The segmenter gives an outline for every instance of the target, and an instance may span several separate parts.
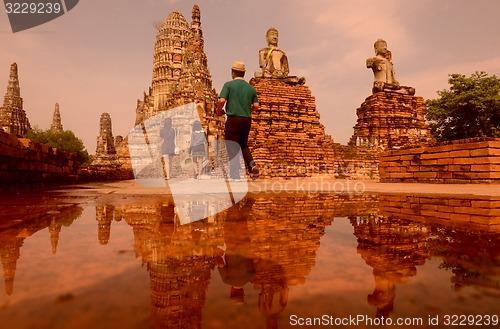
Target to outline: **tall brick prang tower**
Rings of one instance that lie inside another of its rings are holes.
[[[7,132],[21,137],[27,133],[31,128],[29,121],[23,107],[23,100],[20,96],[20,90],[18,74],[18,67],[16,63],[12,63],[10,70],[10,76],[6,93],[4,97],[4,102],[2,107],[0,107],[0,128]]]
[[[212,85],[212,81],[205,52],[200,10],[198,6],[194,5],[192,11],[192,20],[190,25],[184,16],[178,11],[172,12],[158,27],[154,48],[153,63],[152,84],[144,94],[142,100],[137,100],[135,126],[147,125],[148,137],[142,136],[142,131],[137,135],[127,137],[117,147],[117,153],[123,168],[132,168],[130,156],[132,152],[136,164],[140,164],[143,158],[148,162],[148,154],[138,155],[143,150],[158,149],[159,134],[164,118],[172,113],[167,111],[189,104],[195,104],[194,111],[201,123],[209,141],[223,139],[224,123],[224,117],[218,117],[215,113],[218,97]],[[176,133],[176,145],[181,149],[187,149],[189,145],[193,120],[192,116],[174,114],[173,122]],[[176,176],[191,171],[187,152],[182,152],[174,159],[173,168]],[[129,145],[129,140],[135,141]]]
[[[172,12],[158,28],[154,49],[152,85],[148,93],[144,93],[143,100],[138,100],[136,111],[136,125],[153,116],[170,109],[193,102],[197,104],[198,112],[205,130],[210,135],[218,139],[222,138],[223,120],[215,115],[215,110],[218,97],[212,86],[211,74],[208,68],[208,60],[204,50],[204,44],[200,8],[194,4],[192,12],[192,21],[190,26],[185,17],[178,11]]]

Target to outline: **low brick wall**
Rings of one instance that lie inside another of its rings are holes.
[[[500,183],[500,138],[476,138],[474,139],[466,139],[448,142],[437,143],[432,145],[414,148],[388,151],[381,154],[379,166],[380,178],[381,182],[415,182],[438,183]]]
[[[110,166],[102,165],[89,165],[83,169],[84,179],[88,181],[108,181],[125,180],[129,180],[134,179],[134,175],[133,170],[122,165],[108,165]]]
[[[19,138],[14,135],[0,131],[0,191],[2,187],[23,184],[60,183],[66,183],[90,181],[102,181],[125,180],[134,178],[133,173],[131,169],[121,165],[109,166],[92,166],[82,167],[76,160],[76,156],[71,153],[58,150],[26,138]]]
[[[418,195],[390,194],[390,195],[379,195],[379,214],[385,216],[427,223],[431,222],[443,225],[449,225],[457,227],[472,227],[491,231],[500,232],[500,197],[460,196],[452,196],[445,198],[441,196],[425,195]]]
[[[335,178],[360,179],[379,179],[379,170],[378,166],[379,162],[379,156],[376,150],[364,147],[345,145],[334,143],[334,149],[335,159],[334,163],[335,173]]]
[[[32,183],[59,182],[64,181],[74,181],[78,180],[82,172],[74,154],[67,152],[61,151],[25,138],[19,138],[14,135],[0,131],[0,185],[6,185]]]

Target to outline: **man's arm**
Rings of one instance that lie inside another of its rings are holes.
[[[252,112],[258,110],[259,108],[259,104],[260,103],[256,102],[252,104]]]
[[[226,99],[224,98],[219,98],[217,108],[216,114],[219,116],[223,115],[224,113],[223,108],[226,102]]]

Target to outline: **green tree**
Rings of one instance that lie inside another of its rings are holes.
[[[451,74],[448,81],[451,86],[449,90],[438,91],[439,98],[425,101],[428,108],[428,112],[426,117],[429,122],[432,134],[438,141],[459,139],[475,137],[500,137],[500,79],[494,75],[490,76],[484,72],[477,72],[468,77],[461,74]]]
[[[83,164],[87,164],[91,162],[92,158],[88,153],[83,143],[79,138],[75,136],[73,132],[69,130],[66,130],[62,132],[56,132],[49,129],[44,131],[36,127],[29,131],[24,137],[49,146],[55,148],[59,149],[63,151],[70,152],[76,154],[78,161]]]

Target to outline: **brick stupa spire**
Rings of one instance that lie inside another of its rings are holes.
[[[10,70],[10,74],[7,91],[4,97],[4,102],[2,107],[0,107],[0,126],[4,131],[18,136],[22,136],[28,132],[31,128],[29,121],[23,108],[23,100],[20,96],[20,90],[18,74],[18,67],[16,63],[12,63]]]
[[[55,132],[62,132],[64,131],[63,128],[61,121],[61,117],[58,103],[56,103],[55,106],[52,123],[50,129]]]
[[[92,165],[119,165],[117,158],[113,135],[112,132],[112,127],[111,118],[109,113],[102,113],[100,120],[100,132],[97,138],[97,143],[95,156]]]

